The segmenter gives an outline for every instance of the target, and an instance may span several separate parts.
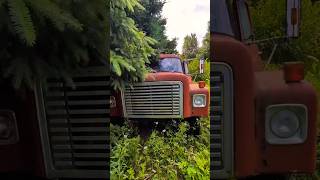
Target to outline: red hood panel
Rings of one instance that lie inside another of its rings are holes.
[[[146,78],[145,81],[178,81],[192,83],[192,79],[191,76],[186,75],[182,73],[164,72],[158,72],[156,73],[149,73]]]

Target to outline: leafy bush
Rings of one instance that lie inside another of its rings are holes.
[[[173,132],[170,127],[166,127],[162,132],[154,131],[147,140],[143,140],[139,135],[136,135],[135,131],[128,127],[128,125],[122,127],[111,125],[111,144],[112,148],[111,155],[111,179],[182,179],[209,179],[210,169],[209,160],[210,162],[209,135],[209,119],[202,119],[200,122],[202,128],[201,133],[198,137],[187,135],[188,125],[185,121],[181,123],[177,132]]]
[[[88,1],[72,1],[50,0],[0,0],[0,55],[1,59],[0,64],[0,80],[10,78],[15,88],[25,87],[34,87],[34,82],[40,78],[44,80],[48,76],[55,76],[70,80],[72,74],[74,70],[93,61],[100,61],[106,63],[108,58],[109,40],[109,18],[108,14],[109,8],[109,2],[104,0]]]
[[[142,31],[138,29],[133,19],[129,17],[129,14],[134,12],[136,10],[144,10],[144,7],[140,4],[138,0],[111,0],[110,2],[111,30],[110,35],[111,39],[111,43],[110,47],[111,51],[111,56],[110,60],[111,64],[111,84],[114,89],[121,89],[127,81],[131,81],[132,82],[143,81],[147,72],[146,65],[150,63],[149,60],[150,56],[154,54],[154,50],[152,47],[157,41],[148,36]]]
[[[211,83],[210,82],[210,64],[209,59],[206,59],[205,61],[204,68],[204,72],[203,74],[199,74],[199,59],[195,59],[191,61],[190,61],[188,65],[189,72],[192,76],[194,81],[206,81],[207,84]]]
[[[286,61],[297,61],[295,60],[304,61],[309,67],[312,60],[320,58],[320,48],[319,50],[320,42],[320,22],[317,17],[319,16],[320,10],[320,2],[313,2],[310,0],[302,0],[300,34],[299,38],[287,40],[282,42],[276,39],[260,44],[260,46],[263,50],[265,60],[269,56],[275,44],[279,45],[274,55],[273,62],[280,63]],[[265,39],[276,37],[284,37],[286,33],[286,10],[285,12],[286,5],[286,1],[272,0],[265,1],[259,0],[251,5],[251,12],[253,19],[256,40]]]

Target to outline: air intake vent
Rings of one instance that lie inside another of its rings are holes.
[[[125,115],[129,118],[181,118],[183,115],[183,87],[182,82],[178,81],[158,81],[156,82],[147,82],[139,83],[129,86],[131,85],[126,86],[123,94],[124,98],[124,109],[126,110]]]
[[[210,128],[211,144],[210,148],[211,156],[211,175],[214,179],[218,179],[227,178],[232,176],[233,164],[233,110],[232,103],[233,99],[232,88],[232,72],[228,65],[217,63],[211,63],[211,89],[210,93],[211,97],[210,120]]]
[[[40,110],[40,122],[48,176],[54,178],[58,178],[62,177],[69,178],[107,178],[109,161],[109,143],[108,138],[109,134],[108,130],[109,114],[108,110],[109,96],[110,94],[108,85],[109,77],[107,76],[105,67],[91,67],[74,76],[73,80],[75,84],[74,88],[68,87],[63,80],[51,78],[47,80],[46,86],[38,87],[38,103]]]
[[[222,91],[223,81],[223,74],[220,72],[213,72],[213,82],[214,80],[213,86],[211,86],[212,101],[213,107],[211,111],[212,112],[211,117],[211,136],[213,143],[211,146],[213,162],[212,166],[213,170],[222,170],[224,167],[222,156],[223,150],[223,129],[222,131],[223,123],[222,119],[223,113],[222,109],[223,103],[223,95]]]

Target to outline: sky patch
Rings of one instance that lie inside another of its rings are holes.
[[[190,35],[191,33],[195,33],[198,39],[199,44],[200,46],[202,41],[207,31],[210,18],[210,0],[167,0],[167,1],[163,8],[162,16],[167,19],[166,31],[166,35],[171,39],[177,37],[178,39],[178,43],[177,50],[182,53],[183,40],[186,35]]]

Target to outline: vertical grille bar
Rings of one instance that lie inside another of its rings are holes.
[[[109,98],[110,94],[109,87],[109,78],[106,67],[89,67],[81,71],[73,76],[74,88],[67,86],[62,79],[53,78],[49,78],[45,84],[38,84],[37,89],[37,104],[38,108],[40,129],[42,138],[47,176],[51,178],[107,178],[109,166],[109,155],[110,151],[109,146]]]
[[[232,72],[231,68],[227,65],[222,63],[213,63],[212,61],[211,66],[210,79],[211,79],[210,83],[211,89],[210,93],[211,97],[210,120],[210,139],[211,147],[210,145],[211,172],[211,176],[214,179],[219,179],[231,177],[233,173],[233,107],[233,83]]]

